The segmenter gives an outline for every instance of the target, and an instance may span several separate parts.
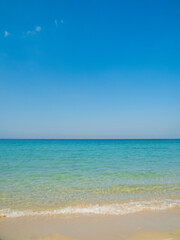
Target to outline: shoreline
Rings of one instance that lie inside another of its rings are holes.
[[[68,215],[64,216],[57,215],[51,216],[27,216],[16,218],[0,218],[0,239],[3,240],[7,239],[12,240],[51,240],[69,240],[73,239],[86,240],[110,240],[143,239],[149,239],[147,238],[142,238],[148,236],[148,234],[154,236],[153,240],[160,239],[161,236],[171,236],[175,230],[179,235],[180,223],[180,209],[178,208],[161,211],[148,211],[119,216],[95,215],[81,215],[77,214],[72,216]]]
[[[87,205],[69,206],[62,208],[42,210],[29,210],[31,209],[23,210],[18,210],[7,208],[9,209],[0,209],[0,218],[5,217],[9,218],[13,218],[27,216],[44,216],[63,215],[61,216],[70,215],[77,215],[75,214],[84,215],[117,215],[122,216],[120,215],[125,215],[146,211],[161,211],[170,209],[179,208],[180,210],[180,200],[178,199],[156,199],[152,199],[150,200],[129,201],[118,203],[89,204]]]

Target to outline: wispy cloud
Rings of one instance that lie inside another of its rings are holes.
[[[35,30],[31,30],[27,31],[28,36],[30,34],[34,34],[41,31],[42,30],[41,26],[37,26],[36,25]]]
[[[5,38],[9,36],[10,34],[7,30],[6,32],[5,30],[4,35]]]
[[[36,32],[34,31],[29,31],[31,30],[27,31],[28,36],[30,34],[34,34]]]
[[[60,22],[61,25],[62,23],[63,25],[64,21],[62,18],[58,23],[58,20],[56,18],[54,22],[56,26],[58,26]]]
[[[41,26],[36,26],[35,30],[36,32],[40,32],[41,30]]]
[[[58,23],[56,19],[55,18],[55,22],[54,20],[56,26],[58,26]]]

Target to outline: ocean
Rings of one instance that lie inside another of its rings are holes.
[[[106,214],[121,215],[139,211],[152,210],[161,210],[174,207],[180,207],[180,140],[44,140],[20,140],[0,139],[0,216],[15,217],[27,215],[76,214]]]

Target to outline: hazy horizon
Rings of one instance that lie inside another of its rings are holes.
[[[180,140],[180,138],[0,138],[0,140]]]

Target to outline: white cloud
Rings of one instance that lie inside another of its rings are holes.
[[[54,20],[56,26],[58,26],[58,23],[56,19],[55,18],[55,22]]]
[[[36,25],[35,30],[31,30],[27,31],[28,36],[30,34],[35,34],[36,32],[40,32],[42,28],[40,27],[42,26],[37,26]]]
[[[61,24],[65,23],[64,22],[63,18],[62,20],[61,18]]]
[[[36,26],[35,30],[36,32],[40,32],[41,30],[41,26]]]
[[[7,31],[4,32],[4,37],[7,37],[11,34]]]

